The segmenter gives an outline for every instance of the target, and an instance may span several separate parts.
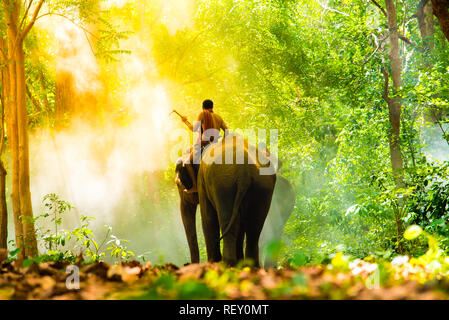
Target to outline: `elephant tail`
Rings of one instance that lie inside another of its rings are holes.
[[[220,240],[222,240],[235,222],[235,221],[239,215],[240,210],[240,206],[243,200],[250,185],[250,178],[246,171],[244,174],[237,179],[237,187],[236,196],[234,200],[233,209],[233,210],[230,221],[222,233]]]

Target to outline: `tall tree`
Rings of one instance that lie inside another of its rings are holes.
[[[423,44],[426,51],[434,49],[434,24],[432,12],[432,2],[428,0],[421,0],[417,8],[416,14]]]
[[[441,28],[446,38],[449,40],[449,1],[447,0],[432,0],[432,6],[434,15],[436,16],[439,22]]]
[[[2,0],[3,12],[6,23],[6,45],[3,62],[6,68],[4,83],[6,88],[4,96],[8,137],[12,161],[12,191],[11,195],[15,228],[16,247],[21,248],[20,259],[38,254],[35,232],[31,199],[30,184],[28,123],[26,96],[25,67],[24,40],[33,26],[45,0],[41,0],[33,6],[33,1],[29,0],[21,18],[22,2],[15,0]],[[33,8],[33,13],[30,19],[27,14]]]
[[[5,138],[4,122],[5,106],[5,101],[4,97],[7,92],[6,72],[7,72],[6,68],[1,68],[0,72],[2,91],[0,92],[1,114],[0,147],[0,248],[7,248],[8,227],[7,229],[8,218],[6,198],[6,174],[7,174],[2,157],[4,148]],[[4,52],[6,46],[4,39],[0,37],[0,52]]]
[[[391,129],[389,136],[390,152],[391,162],[395,183],[397,187],[403,187],[402,171],[403,169],[403,161],[401,151],[400,139],[401,119],[401,99],[398,94],[402,86],[402,75],[400,54],[399,47],[399,36],[397,19],[396,14],[396,9],[393,0],[385,0],[390,43],[388,56],[389,56],[391,75],[393,86],[393,95],[391,98],[388,93],[389,73],[384,66],[383,70],[386,85],[384,92],[384,98],[388,104],[389,112],[389,118]]]

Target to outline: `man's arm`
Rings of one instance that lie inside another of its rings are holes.
[[[186,117],[182,116],[181,118],[182,120],[186,125],[192,132],[200,131],[200,129],[203,119],[203,115],[204,114],[200,113],[197,119],[194,123],[193,125],[188,121]]]
[[[228,128],[223,119],[221,121],[221,129],[223,130],[224,134],[225,137],[228,131]]]

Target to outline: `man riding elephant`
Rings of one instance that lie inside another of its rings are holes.
[[[220,137],[220,130],[224,130],[224,135],[226,135],[227,126],[221,117],[213,112],[213,101],[209,100],[205,100],[202,105],[203,111],[198,116],[193,125],[188,121],[186,117],[182,116],[182,121],[188,126],[191,131],[199,133],[198,140],[191,149],[189,158],[184,163],[187,169],[192,182],[192,187],[189,189],[185,189],[184,192],[189,193],[197,193],[197,180],[194,165],[199,165],[201,161],[201,154],[209,144],[217,142]]]
[[[213,102],[207,99],[203,104],[203,112],[198,116],[198,120],[193,126],[182,116],[184,123],[194,132],[200,132],[199,137],[195,145],[191,150],[188,159],[177,163],[177,184],[181,199],[181,211],[191,253],[192,262],[197,262],[199,258],[197,247],[195,220],[195,211],[199,201],[208,258],[211,262],[220,261],[222,257],[220,250],[220,240],[223,239],[223,260],[230,265],[234,265],[243,258],[247,258],[253,261],[254,265],[259,266],[259,252],[258,241],[269,209],[276,180],[274,165],[265,150],[261,151],[237,134],[227,135],[227,127],[221,117],[213,113]],[[191,182],[190,186],[179,182],[179,175],[180,171],[187,171]],[[225,136],[220,143],[216,143],[220,136],[220,130],[225,131]],[[194,165],[199,165],[197,182]],[[243,252],[243,244],[246,236],[246,243],[245,256]],[[243,164],[237,160],[239,156],[243,156]],[[187,190],[181,192],[182,184]],[[227,162],[230,155],[233,163]],[[199,197],[193,197],[196,192]],[[222,235],[220,239],[220,229]],[[233,162],[235,158],[237,163]]]

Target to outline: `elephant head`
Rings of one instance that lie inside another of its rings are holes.
[[[176,175],[175,182],[177,186],[180,199],[180,207],[181,215],[190,251],[191,261],[193,263],[199,263],[199,253],[196,226],[196,212],[198,204],[198,196],[196,193],[188,194],[184,192],[184,188],[191,188],[192,182],[186,168],[183,165],[182,157],[176,163],[176,170],[175,168]]]

